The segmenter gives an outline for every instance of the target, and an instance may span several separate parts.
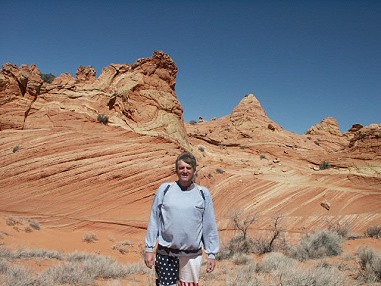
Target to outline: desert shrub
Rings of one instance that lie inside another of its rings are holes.
[[[334,256],[338,255],[342,252],[341,243],[341,239],[339,235],[335,232],[330,231],[326,230],[322,230],[312,234],[308,234],[303,237],[299,245],[291,249],[289,253],[291,257],[304,261],[302,260],[321,258],[328,256]]]
[[[278,276],[281,283],[280,285],[296,286],[303,285],[326,286],[349,285],[346,281],[346,277],[344,273],[340,272],[337,268],[330,266],[326,266],[318,265],[311,268],[307,271],[305,271],[301,268],[291,269],[289,267],[289,271]]]
[[[233,263],[237,265],[245,265],[247,264],[252,260],[249,255],[240,253],[236,254],[232,257],[232,259]]]
[[[128,249],[124,246],[131,246],[133,245],[132,242],[128,241],[124,241],[117,243],[118,244],[112,246],[113,251],[114,250],[118,250],[121,254],[124,254],[128,252]]]
[[[216,171],[217,173],[222,174],[226,172],[222,169],[220,168],[217,168]]]
[[[6,223],[8,226],[12,226],[21,225],[23,222],[23,218],[16,216],[8,216],[6,219]]]
[[[324,286],[345,285],[346,276],[336,268],[324,263],[320,263],[306,270],[299,262],[280,253],[273,253],[267,254],[257,266],[257,271],[260,276],[264,274],[271,277],[271,283],[265,283],[262,285],[271,285],[276,286],[281,285],[294,286],[305,285]]]
[[[30,227],[35,230],[40,230],[41,227],[40,226],[39,222],[34,219],[29,218],[28,221]]]
[[[22,266],[17,265],[9,264],[4,274],[5,276],[5,285],[20,286],[24,286],[28,285],[32,286],[36,284],[35,283],[32,272],[28,269]]]
[[[244,238],[244,237],[240,235],[231,239],[228,243],[227,247],[221,249],[221,251],[217,257],[220,260],[227,259],[231,258],[236,255],[249,254],[253,252],[254,250],[254,242],[252,239],[248,238]]]
[[[12,152],[15,153],[19,151],[20,149],[19,145],[16,145],[16,146],[12,148]]]
[[[62,260],[63,258],[61,254],[57,251],[53,251],[42,249],[25,249],[21,248],[13,252],[9,252],[10,257],[13,259],[29,259],[38,258],[53,259]]]
[[[377,238],[381,238],[381,225],[376,225],[378,226],[374,226],[368,227],[366,231],[365,230],[365,235],[369,237]]]
[[[3,277],[7,284],[4,285],[23,286],[29,285],[34,286],[69,285],[96,285],[96,279],[126,279],[128,274],[146,274],[147,271],[143,264],[132,264],[126,265],[120,264],[114,259],[109,257],[84,253],[76,252],[64,256],[57,252],[40,249],[32,250],[25,250],[21,249],[13,252],[4,247],[0,247],[0,273],[2,277],[0,277],[0,285],[2,281],[1,278]],[[7,262],[16,259],[36,258],[37,257],[62,259],[62,263],[48,268],[38,276],[27,268],[19,267]]]
[[[8,248],[1,246],[0,247],[0,258],[9,259],[12,257],[12,253]]]
[[[288,257],[281,253],[277,252],[273,252],[265,256],[260,263],[258,263],[257,267],[259,272],[269,273],[275,271],[281,270],[281,271],[285,272],[287,268],[296,268],[298,263],[298,261],[289,257]]]
[[[262,235],[262,236],[254,238],[253,241],[253,252],[259,255],[271,252],[272,250],[269,242],[270,240],[270,238]]]
[[[137,265],[133,265],[125,266],[120,264],[114,259],[109,257],[97,255],[90,254],[81,252],[74,252],[66,257],[65,261],[72,265],[75,265],[86,268],[89,274],[95,274],[91,276],[99,278],[109,279],[114,278],[124,278],[127,274],[136,273],[145,273],[143,268]]]
[[[56,77],[52,74],[50,73],[48,74],[40,74],[41,79],[45,82],[50,83],[52,83],[55,78]]]
[[[266,159],[267,158],[265,154],[261,154],[260,157],[261,161],[263,159]]]
[[[327,222],[328,226],[328,230],[334,232],[335,232],[342,238],[348,238],[350,234],[350,230],[349,225],[348,223],[342,224],[344,223],[337,222],[335,223],[331,221],[329,221]]]
[[[261,236],[254,239],[254,252],[257,254],[263,254],[271,252],[275,250],[275,248],[281,249],[284,250],[286,249],[286,242],[283,236],[283,230],[281,226],[281,221],[282,217],[281,216],[277,216],[274,220],[271,229],[265,234]]]
[[[239,234],[231,239],[228,243],[226,247],[222,249],[217,259],[227,259],[239,254],[248,254],[253,252],[254,248],[254,241],[248,237],[248,232],[249,228],[255,221],[255,216],[250,214],[245,214],[241,211],[234,211],[230,216],[231,222],[235,231],[239,232]]]
[[[97,121],[101,123],[106,124],[109,122],[109,119],[107,115],[102,114],[98,114],[97,119]]]
[[[244,240],[247,238],[248,231],[251,225],[255,222],[256,218],[254,215],[250,214],[246,214],[241,211],[234,211],[230,216],[231,221],[235,230],[240,232],[240,237],[241,235]]]
[[[5,260],[7,259],[2,259],[4,258],[0,259],[0,274],[2,274],[6,273],[9,267],[9,263]]]
[[[192,125],[196,125],[198,122],[194,120],[191,120],[189,123]]]
[[[237,271],[233,272],[232,275],[228,275],[228,276],[225,282],[225,285],[230,286],[239,286],[243,285],[252,286],[256,286],[269,285],[262,282],[257,278],[256,269],[256,265],[255,261],[252,260],[249,264],[238,268]]]
[[[319,169],[322,170],[329,169],[331,166],[329,162],[325,161],[324,161],[319,165]]]
[[[84,235],[83,240],[84,241],[88,243],[93,243],[98,240],[97,236],[95,234],[91,233],[88,233]]]
[[[49,268],[42,273],[39,278],[39,283],[44,286],[53,285],[62,285],[60,284],[68,285],[94,285],[96,278],[90,273],[81,265],[77,263],[62,263],[64,264],[57,265]]]
[[[357,254],[359,259],[360,271],[358,278],[359,280],[363,280],[367,282],[377,282],[381,281],[381,253],[377,252],[373,249],[368,247],[364,247],[359,250]]]

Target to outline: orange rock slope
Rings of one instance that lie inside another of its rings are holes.
[[[184,123],[182,107],[175,93],[177,68],[173,60],[163,52],[157,51],[149,58],[139,59],[133,64],[116,64],[106,67],[98,78],[92,67],[79,67],[75,78],[68,74],[57,76],[52,83],[43,82],[37,67],[5,64],[0,73],[0,202],[0,217],[19,216],[37,219],[45,229],[56,229],[61,231],[94,229],[134,235],[141,239],[147,224],[150,206],[157,187],[162,182],[174,180],[174,160],[179,153],[185,150],[194,152],[198,159],[198,182],[210,188],[213,196],[220,233],[230,229],[230,215],[238,210],[246,214],[254,214],[258,217],[252,228],[268,229],[276,216],[281,216],[283,227],[291,233],[301,233],[318,228],[326,227],[328,223],[348,224],[352,232],[360,234],[369,226],[381,224],[381,124],[363,126],[356,124],[345,134],[341,133],[334,118],[327,118],[307,131],[304,136],[287,131],[269,118],[254,95],[246,95],[230,115],[207,122]]]

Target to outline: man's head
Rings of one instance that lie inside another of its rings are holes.
[[[180,160],[181,162],[181,160],[188,164],[192,166],[195,171],[196,169],[196,159],[194,155],[188,152],[183,152],[185,153],[182,153],[177,157],[175,165],[177,171],[179,163]]]
[[[176,173],[178,176],[180,185],[187,187],[192,184],[195,175],[196,169],[196,158],[190,153],[185,152],[179,155],[177,158],[175,166],[176,168]]]

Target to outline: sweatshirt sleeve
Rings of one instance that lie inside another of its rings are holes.
[[[151,208],[151,212],[148,225],[145,241],[145,246],[146,252],[153,252],[156,244],[159,233],[160,223],[160,197],[162,186],[160,186],[154,197],[153,202]]]
[[[219,238],[216,221],[215,217],[213,204],[211,196],[208,189],[205,196],[205,211],[203,219],[203,239],[204,249],[209,258],[215,258],[215,256],[219,251]]]

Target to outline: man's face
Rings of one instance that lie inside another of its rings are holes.
[[[178,163],[177,169],[176,172],[178,176],[179,182],[182,186],[188,186],[192,183],[195,171],[195,169],[191,166],[193,165],[188,164],[182,160],[181,159]]]

